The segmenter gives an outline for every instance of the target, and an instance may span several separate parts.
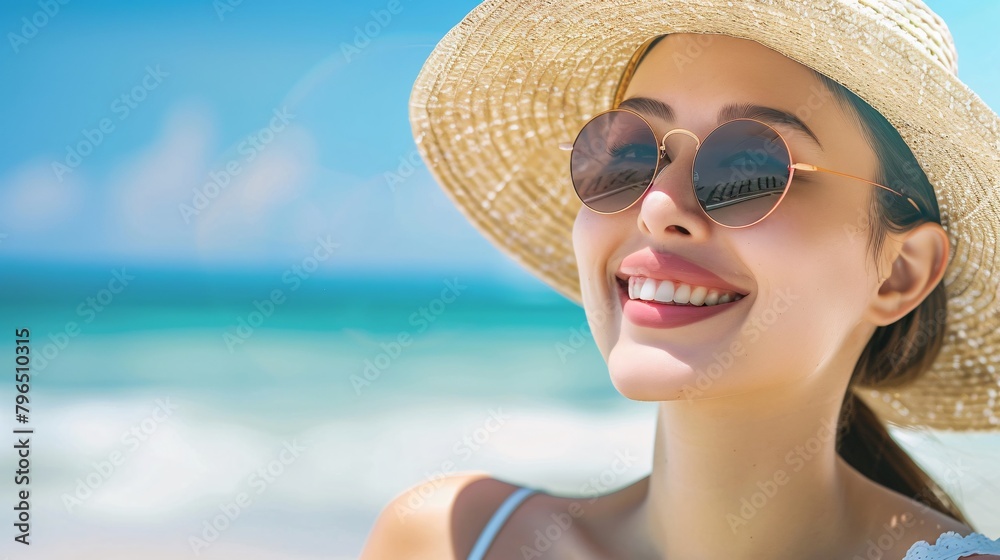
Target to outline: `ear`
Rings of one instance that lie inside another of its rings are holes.
[[[920,304],[942,279],[947,265],[950,249],[947,233],[939,223],[928,222],[902,234],[888,234],[885,245],[889,253],[883,263],[888,263],[888,267],[883,267],[883,276],[888,275],[881,285],[876,285],[877,291],[872,297],[868,311],[868,319],[875,325],[884,326],[895,322]]]

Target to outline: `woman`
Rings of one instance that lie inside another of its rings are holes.
[[[628,399],[660,402],[652,471],[648,478],[600,497],[557,496],[476,474],[449,477],[419,511],[407,508],[407,492],[387,506],[376,523],[362,558],[886,558],[1000,558],[1000,544],[975,531],[959,509],[889,436],[883,424],[969,430],[997,429],[995,354],[997,297],[995,239],[1000,119],[956,78],[954,50],[945,24],[919,1],[696,1],[677,2],[486,2],[444,37],[416,79],[410,115],[421,152],[453,201],[488,238],[567,297],[582,304],[615,386]]]

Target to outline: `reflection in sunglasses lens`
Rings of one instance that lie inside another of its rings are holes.
[[[694,163],[694,180],[695,192],[701,205],[714,220],[729,226],[745,226],[760,220],[772,210],[784,194],[789,178],[789,155],[784,143],[773,129],[761,123],[748,120],[737,120],[723,125],[711,133],[699,150]]]
[[[585,125],[574,143],[571,158],[571,178],[578,196],[589,207],[599,212],[609,213],[627,208],[639,198],[651,182],[656,169],[658,150],[655,136],[648,124],[635,114],[627,111],[612,111],[598,116]]]

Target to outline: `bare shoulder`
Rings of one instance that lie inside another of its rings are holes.
[[[469,554],[478,535],[499,506],[518,486],[495,479],[481,471],[455,474],[423,482],[402,492],[383,508],[371,530],[359,560],[405,559],[410,560],[464,558]]]

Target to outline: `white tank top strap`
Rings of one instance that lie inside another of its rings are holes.
[[[479,536],[467,560],[482,560],[496,535],[507,519],[524,500],[531,495],[539,491],[528,487],[520,487],[511,494],[505,500],[494,513]]]
[[[909,548],[903,560],[957,560],[971,554],[993,554],[1000,555],[1000,538],[992,540],[977,531],[963,537],[954,531],[947,531],[939,536],[936,544],[931,544],[924,540],[918,541]]]

